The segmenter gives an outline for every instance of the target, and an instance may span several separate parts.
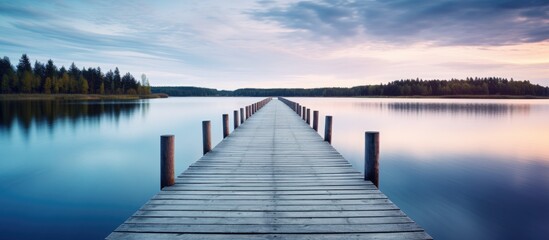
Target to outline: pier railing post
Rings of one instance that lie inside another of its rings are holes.
[[[246,121],[249,117],[249,107],[247,106],[245,106],[245,110],[246,114],[245,112],[246,117]]]
[[[304,105],[302,108],[302,118],[305,122],[306,118],[306,108]]]
[[[211,126],[210,121],[203,121],[202,124],[203,142],[203,154],[205,154],[210,151],[211,151]]]
[[[224,114],[222,115],[223,129],[223,138],[226,138],[229,134],[229,118],[228,114]]]
[[[238,129],[239,121],[238,110],[234,110],[233,114],[233,118],[234,122],[233,125],[235,131],[237,127]]]
[[[244,109],[242,108],[240,108],[240,124],[242,124],[243,123],[245,119],[244,118]]]
[[[313,111],[313,129],[316,131],[318,131],[318,125],[319,111]]]
[[[174,154],[174,139],[175,139],[174,135],[162,135],[161,137],[160,170],[160,182],[161,188],[174,185],[175,181]]]
[[[332,116],[326,116],[325,121],[325,126],[324,141],[326,141],[330,143],[331,145],[332,137]]]
[[[306,116],[307,114],[306,118],[306,122],[309,126],[310,125],[310,121],[311,123],[310,118],[310,110],[308,107],[307,109]]]
[[[379,132],[365,132],[365,171],[364,179],[371,181],[379,189]]]

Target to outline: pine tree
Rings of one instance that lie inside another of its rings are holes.
[[[0,89],[0,93],[10,93],[10,81],[8,76],[7,73],[5,73],[2,75]]]
[[[45,82],[44,85],[44,93],[47,94],[51,94],[52,84],[52,79],[49,77],[47,77]]]
[[[87,94],[89,89],[88,81],[81,75],[79,79],[80,87],[80,93],[85,94]]]

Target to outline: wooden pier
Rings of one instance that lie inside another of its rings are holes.
[[[256,112],[217,145],[175,179],[175,184],[164,188],[106,238],[109,239],[393,239],[432,239],[427,233],[404,213],[370,182],[364,180],[364,175],[356,170],[326,141],[297,114],[281,101],[274,99],[267,104],[248,110]]]

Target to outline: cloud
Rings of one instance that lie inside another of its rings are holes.
[[[29,18],[35,20],[44,20],[50,17],[51,16],[47,14],[40,11],[37,11],[33,9],[25,7],[3,3],[0,7],[0,13],[4,16],[18,17],[22,17]]]
[[[333,40],[356,38],[360,40],[369,40],[400,44],[410,44],[420,42],[428,42],[439,45],[503,45],[544,41],[549,39],[549,1],[545,0],[520,1],[510,0],[442,0],[438,1],[392,0],[352,1],[342,0],[324,0],[322,1],[300,1],[281,7],[270,7],[266,10],[259,10],[252,13],[253,17],[262,21],[273,22],[284,27],[302,32],[311,38],[325,38]]]
[[[349,86],[384,82],[400,78],[423,77],[451,78],[481,74],[512,76],[516,79],[538,79],[547,83],[547,70],[546,65],[549,42],[547,38],[548,27],[538,24],[548,20],[547,3],[542,1],[502,1],[440,0],[436,1],[388,0],[339,1],[267,0],[254,1],[244,0],[218,1],[214,0],[154,2],[144,0],[118,1],[99,0],[78,2],[25,0],[0,2],[0,52],[15,61],[25,52],[32,58],[42,62],[50,58],[59,66],[74,62],[78,66],[94,67],[99,66],[104,70],[118,68],[138,76],[145,72],[153,85],[191,85],[224,89],[233,89],[243,87],[298,87]],[[499,46],[455,46],[460,44],[499,45],[517,42],[522,44]],[[497,64],[489,68],[474,63]],[[470,63],[473,65],[447,64],[443,63]]]

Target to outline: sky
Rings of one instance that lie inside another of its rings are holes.
[[[140,1],[60,1],[0,0],[0,56],[8,56],[14,66],[24,52],[33,61],[45,62],[51,58],[58,67],[62,65],[67,67],[73,62],[79,67],[100,67],[104,71],[118,67],[122,73],[131,72],[136,78],[145,73],[153,86],[196,86],[230,90],[249,87],[268,88],[295,87],[299,88],[340,87],[385,83],[395,80],[412,78],[442,79],[497,76],[549,86],[549,0],[320,0],[316,1],[288,0],[279,1],[261,0]]]

